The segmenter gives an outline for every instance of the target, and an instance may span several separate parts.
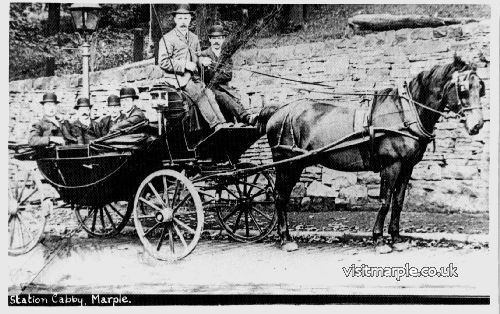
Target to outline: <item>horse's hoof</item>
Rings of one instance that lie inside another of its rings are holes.
[[[298,250],[298,246],[296,242],[287,242],[283,244],[282,243],[281,248],[282,250],[288,252],[290,252]]]
[[[380,244],[382,245],[376,245],[375,248],[376,253],[381,254],[386,254],[391,253],[393,249],[389,245],[385,244]]]
[[[392,246],[393,250],[400,252],[408,249],[409,248],[409,244],[406,242],[395,242],[397,243],[393,243]]]

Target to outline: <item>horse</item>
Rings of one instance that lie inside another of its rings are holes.
[[[269,106],[262,109],[257,119],[257,126],[262,135],[267,134],[267,139],[272,151],[273,162],[278,162],[328,146],[333,148],[310,157],[290,162],[284,162],[276,164],[275,202],[278,218],[278,232],[281,249],[288,251],[298,250],[298,246],[289,233],[287,217],[287,207],[292,189],[299,179],[304,168],[316,164],[332,169],[343,171],[367,171],[380,172],[381,182],[380,194],[381,204],[372,232],[375,249],[380,253],[403,250],[408,246],[400,234],[399,221],[406,191],[414,166],[421,161],[427,146],[432,139],[434,127],[446,108],[461,118],[469,135],[476,135],[480,130],[484,123],[480,100],[485,93],[484,83],[477,74],[475,66],[467,63],[455,55],[452,64],[438,65],[420,73],[406,85],[407,96],[401,96],[401,89],[393,88],[376,91],[371,107],[368,126],[364,128],[367,134],[374,129],[382,132],[382,136],[373,136],[373,130],[368,139],[362,140],[353,145],[349,145],[349,141],[344,141],[353,131],[353,118],[355,110],[344,105],[324,102],[300,101],[279,107]],[[388,229],[391,239],[387,244],[383,239],[384,222],[390,208],[392,212]],[[407,121],[403,115],[411,116],[414,112],[414,121]],[[330,144],[335,142],[345,144],[340,148]]]

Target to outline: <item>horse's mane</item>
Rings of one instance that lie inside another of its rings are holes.
[[[430,97],[434,97],[437,101],[442,97],[441,93],[446,83],[451,80],[452,76],[455,71],[461,71],[473,69],[473,66],[468,64],[455,54],[453,62],[445,65],[437,65],[428,70],[423,71],[410,81],[409,86],[411,93],[416,101],[423,103]]]

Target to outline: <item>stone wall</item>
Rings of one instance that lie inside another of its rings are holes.
[[[485,118],[489,119],[489,61],[490,48],[489,37],[490,33],[489,21],[437,28],[410,29],[383,32],[345,39],[275,48],[243,50],[233,57],[235,68],[232,84],[239,90],[244,105],[255,113],[265,104],[284,104],[298,98],[330,99],[334,96],[320,93],[324,89],[294,83],[250,73],[244,69],[249,69],[290,78],[333,85],[340,92],[366,92],[399,85],[435,65],[450,63],[455,52],[467,60],[478,64],[478,74],[486,83],[487,91],[483,101]],[[489,144],[489,120],[478,136],[470,137],[458,120],[440,120],[437,126],[435,152],[430,144],[422,161],[415,168],[407,195],[407,210],[450,211],[488,211]],[[293,192],[295,208],[323,208],[330,211],[334,205],[363,206],[377,205],[379,189],[379,174],[367,173],[346,173],[315,166],[307,168]],[[31,121],[40,118],[42,109],[38,102],[45,91],[55,91],[62,100],[62,113],[66,112],[73,105],[81,87],[80,75],[72,75],[10,82],[10,139],[26,141]],[[136,87],[140,94],[140,101],[145,109],[149,108],[147,88],[162,78],[162,72],[149,61],[138,64],[91,74],[92,103],[103,109],[108,95],[127,85]],[[246,153],[245,158],[257,163],[270,163],[271,153],[263,137]],[[356,96],[336,99],[357,106],[362,99]]]

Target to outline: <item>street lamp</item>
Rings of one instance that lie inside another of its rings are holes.
[[[83,60],[82,64],[83,74],[83,97],[90,99],[89,78],[89,68],[90,46],[87,40],[87,36],[93,33],[97,28],[98,22],[100,18],[100,14],[101,8],[99,4],[72,4],[69,9],[71,13],[74,25],[77,31],[83,35],[83,41],[81,48]]]

